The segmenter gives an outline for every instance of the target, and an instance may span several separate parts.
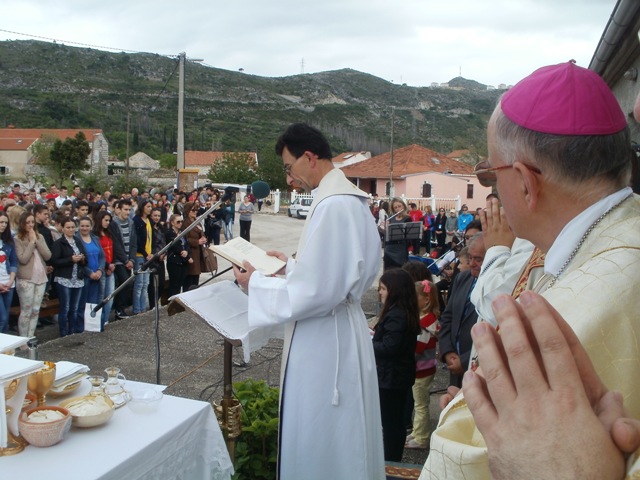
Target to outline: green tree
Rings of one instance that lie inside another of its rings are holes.
[[[231,152],[224,153],[222,158],[211,166],[207,176],[212,182],[219,183],[250,184],[257,179],[256,167],[254,159],[251,155],[244,153],[236,153]]]
[[[45,165],[49,163],[50,159],[50,154],[53,148],[56,138],[55,136],[44,134],[38,140],[31,148],[31,151],[34,157],[36,164],[41,165]]]
[[[157,156],[161,168],[172,169],[176,168],[177,164],[177,158],[175,154],[169,153],[163,153]]]
[[[282,191],[286,191],[288,188],[286,181],[286,176],[284,173],[282,160],[276,155],[274,145],[276,144],[269,144],[259,150],[259,162],[258,175],[259,179],[267,182],[272,190],[280,189]]]
[[[64,142],[59,139],[56,140],[49,155],[48,165],[53,172],[53,175],[60,184],[73,173],[79,174],[88,167],[87,158],[91,151],[90,147],[83,132],[78,132],[74,138],[66,138]]]
[[[141,191],[149,189],[148,188],[146,179],[137,174],[130,174],[128,180],[126,175],[117,175],[115,179],[110,186],[112,193],[119,196],[123,193],[130,192],[133,187],[137,188]]]

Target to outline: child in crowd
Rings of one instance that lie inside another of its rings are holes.
[[[418,306],[420,310],[420,333],[417,340],[415,352],[416,368],[416,378],[413,388],[414,408],[413,433],[406,438],[405,448],[414,449],[425,449],[429,446],[430,434],[430,415],[429,410],[431,385],[435,376],[437,367],[437,334],[439,330],[439,323],[437,319],[439,315],[438,289],[429,279],[415,283]]]
[[[372,340],[377,368],[385,460],[399,462],[402,458],[406,435],[404,416],[406,401],[415,380],[415,359],[414,355],[417,336],[420,332],[418,304],[413,281],[409,273],[401,269],[394,268],[386,271],[379,280],[379,292],[383,306]]]

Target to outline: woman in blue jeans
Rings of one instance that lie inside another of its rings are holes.
[[[151,224],[150,217],[153,207],[152,203],[148,200],[142,200],[139,205],[133,220],[136,236],[137,250],[134,265],[134,272],[137,272],[145,262],[153,257],[152,251],[153,243],[153,229]],[[134,280],[133,291],[133,315],[143,313],[148,310],[148,287],[150,278],[150,274],[148,270],[143,273],[137,274]]]
[[[50,262],[54,269],[54,281],[57,285],[59,300],[59,311],[58,320],[60,337],[75,333],[81,333],[83,329],[83,323],[79,325],[77,321],[77,314],[82,292],[84,285],[84,267],[86,263],[86,252],[81,241],[77,240],[74,234],[76,226],[74,221],[68,217],[63,217],[60,222],[62,226],[63,236],[53,243]]]
[[[18,268],[18,261],[13,240],[9,226],[9,219],[5,212],[0,212],[0,333],[7,333],[8,329],[9,313],[15,289],[15,279]]]
[[[84,266],[84,283],[77,313],[77,324],[82,326],[84,331],[84,311],[87,302],[97,304],[99,300],[100,280],[104,273],[105,263],[105,255],[98,238],[92,232],[93,223],[90,217],[86,216],[79,220],[78,225],[78,233],[76,233],[76,240],[81,243],[85,250],[86,254],[86,263]]]

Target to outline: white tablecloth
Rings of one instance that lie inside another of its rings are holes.
[[[1,478],[24,479],[62,478],[67,480],[110,479],[163,479],[229,479],[233,470],[224,440],[211,405],[204,402],[164,395],[156,413],[134,413],[126,405],[116,410],[112,418],[104,425],[88,429],[72,428],[65,439],[55,446],[44,448],[29,446],[22,452],[14,456],[0,457]],[[85,394],[89,387],[83,384],[80,390],[58,400]],[[134,382],[128,382],[128,386],[141,385]],[[58,403],[53,398],[50,404]]]

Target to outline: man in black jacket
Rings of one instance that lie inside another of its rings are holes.
[[[440,318],[441,329],[439,339],[439,347],[442,361],[446,362],[450,375],[450,385],[461,387],[462,383],[462,376],[468,367],[472,345],[471,328],[477,321],[478,317],[474,306],[470,300],[471,292],[479,275],[484,258],[485,250],[482,233],[477,233],[468,242],[468,248],[470,260],[470,269],[457,275],[445,309]]]

